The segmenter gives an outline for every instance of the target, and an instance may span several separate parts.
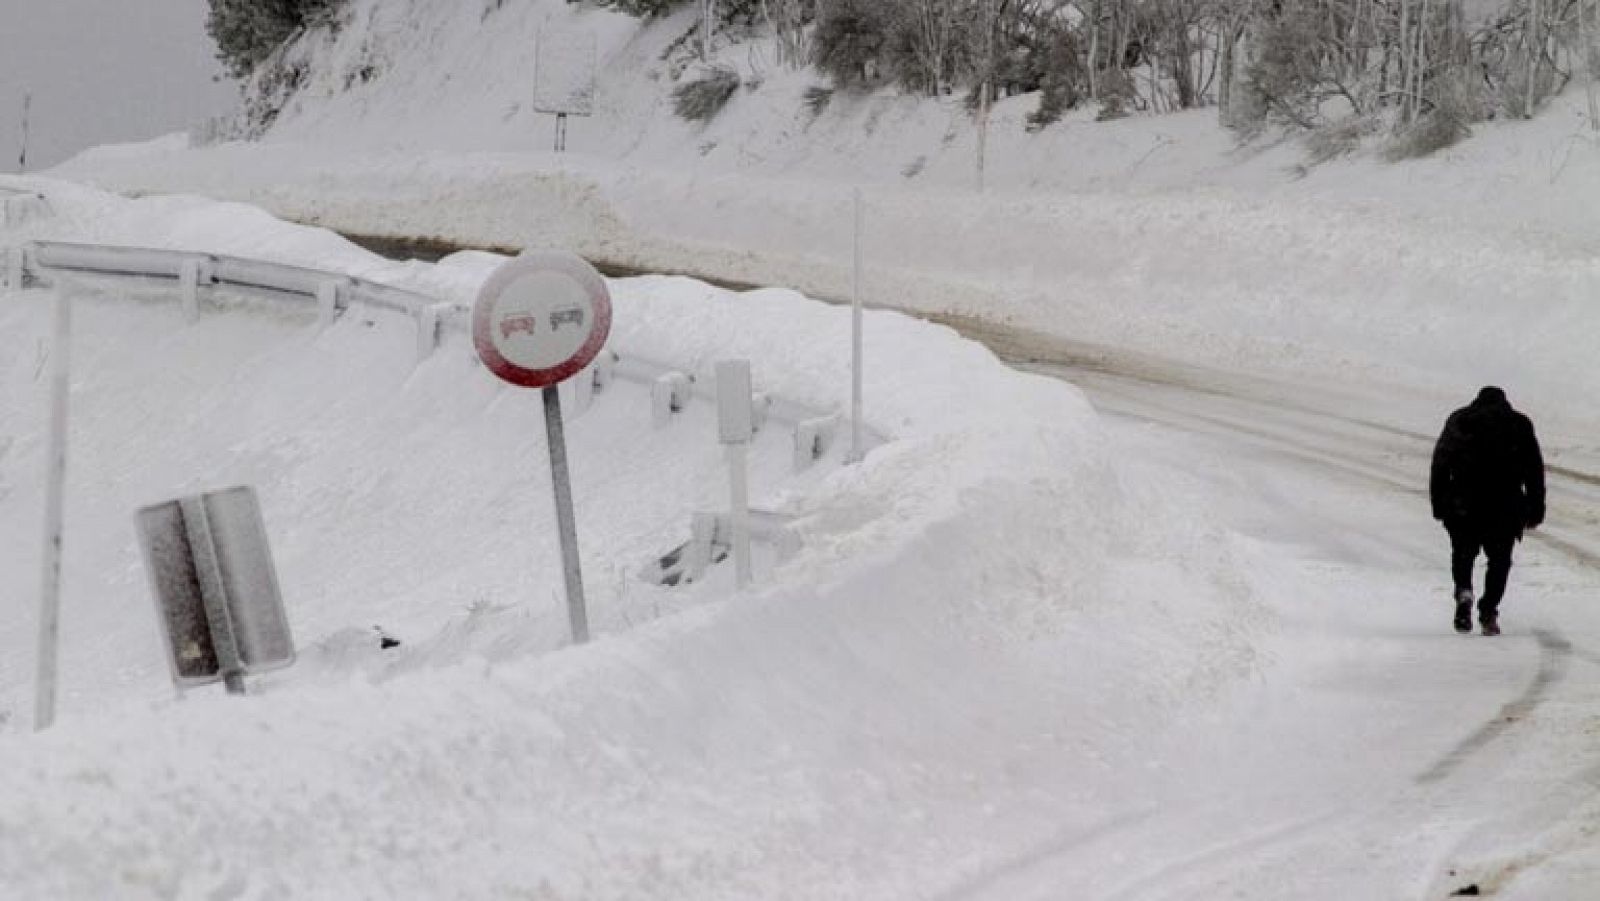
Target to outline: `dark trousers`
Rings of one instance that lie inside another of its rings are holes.
[[[1456,590],[1472,591],[1473,571],[1478,554],[1482,552],[1487,558],[1487,569],[1484,591],[1478,603],[1480,618],[1495,619],[1505,590],[1512,561],[1512,553],[1519,531],[1485,526],[1465,520],[1446,522],[1452,545],[1452,574]]]

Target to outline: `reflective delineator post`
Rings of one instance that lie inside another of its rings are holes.
[[[34,728],[39,732],[51,726],[55,717],[58,663],[60,595],[64,523],[63,509],[68,431],[68,405],[70,390],[70,353],[71,299],[68,293],[59,290],[56,294],[52,353],[51,404],[47,458],[43,567],[40,604]]]
[[[7,284],[11,291],[22,291],[25,286],[25,249],[19,246],[9,248],[6,253],[5,263],[7,275]]]
[[[750,540],[748,449],[754,434],[754,418],[751,367],[748,360],[719,361],[716,370],[719,416],[719,438],[726,448],[730,472],[730,516],[732,549],[736,567],[737,586],[742,590],[753,582]]]
[[[184,260],[180,267],[180,288],[181,304],[185,321],[191,323],[197,321],[199,313],[199,287],[201,266],[199,260]]]
[[[863,415],[863,367],[864,359],[862,292],[862,282],[863,198],[861,188],[856,188],[853,195],[854,203],[854,238],[852,306],[852,410],[850,462],[859,462],[864,456],[862,419]]]

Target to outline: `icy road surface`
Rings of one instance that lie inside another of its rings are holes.
[[[1021,851],[1010,864],[944,895],[946,899],[1442,898],[1475,885],[1484,896],[1532,899],[1591,899],[1600,883],[1600,616],[1595,478],[1562,462],[1582,455],[1547,435],[1552,521],[1519,546],[1499,639],[1452,634],[1447,538],[1430,517],[1425,491],[1432,436],[1392,424],[1424,421],[1414,400],[1374,389],[1321,392],[1178,368],[1062,365],[1033,361],[1021,367],[1073,380],[1109,418],[1127,460],[1189,474],[1197,500],[1228,524],[1311,564],[1312,581],[1282,586],[1280,611],[1294,654],[1231,715],[1235,727],[1151,763],[1148,796],[1106,822],[1069,827],[1053,842]]]

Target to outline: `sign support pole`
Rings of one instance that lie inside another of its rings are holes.
[[[39,731],[49,728],[55,719],[58,665],[60,596],[64,524],[63,506],[67,448],[70,377],[71,298],[67,292],[58,291],[55,298],[51,403],[47,465],[45,539],[40,609],[34,728]]]
[[[572,640],[575,645],[589,642],[589,634],[579,555],[559,389],[557,384],[542,388],[548,445],[564,572]]]
[[[730,468],[730,510],[732,551],[735,560],[737,587],[742,590],[752,583],[752,569],[750,529],[748,442],[738,442],[726,445]]]
[[[179,501],[185,531],[193,557],[193,562],[213,646],[228,695],[246,695],[243,661],[228,607],[228,598],[204,497],[191,497]]]

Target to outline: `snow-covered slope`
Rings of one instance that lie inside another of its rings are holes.
[[[749,83],[709,125],[688,125],[669,110],[675,72],[661,52],[691,24],[681,15],[650,23],[549,0],[479,11],[435,0],[352,0],[351,26],[301,45],[307,81],[263,143],[180,151],[164,146],[84,156],[59,173],[130,192],[196,192],[260,204],[282,216],[357,233],[436,238],[475,246],[559,245],[618,264],[793,287],[819,297],[850,293],[854,187],[864,187],[866,296],[875,305],[971,319],[1021,333],[1029,350],[1144,355],[1313,383],[1356,379],[1420,393],[1419,408],[1438,408],[1474,386],[1494,381],[1544,407],[1533,412],[1582,420],[1599,412],[1600,378],[1585,340],[1600,282],[1600,148],[1571,98],[1559,98],[1535,121],[1485,123],[1469,141],[1429,159],[1389,165],[1367,153],[1309,168],[1295,142],[1238,146],[1208,112],[1097,123],[1074,118],[1032,135],[1023,122],[1036,97],[1009,98],[994,113],[986,193],[975,192],[975,129],[960,103],[881,94],[837,97],[818,114],[801,101],[816,76],[765,64],[761,41],[723,46],[719,63],[739,68]],[[577,29],[597,35],[601,73],[595,117],[573,121],[569,155],[548,153],[551,121],[530,108],[539,35]]]

